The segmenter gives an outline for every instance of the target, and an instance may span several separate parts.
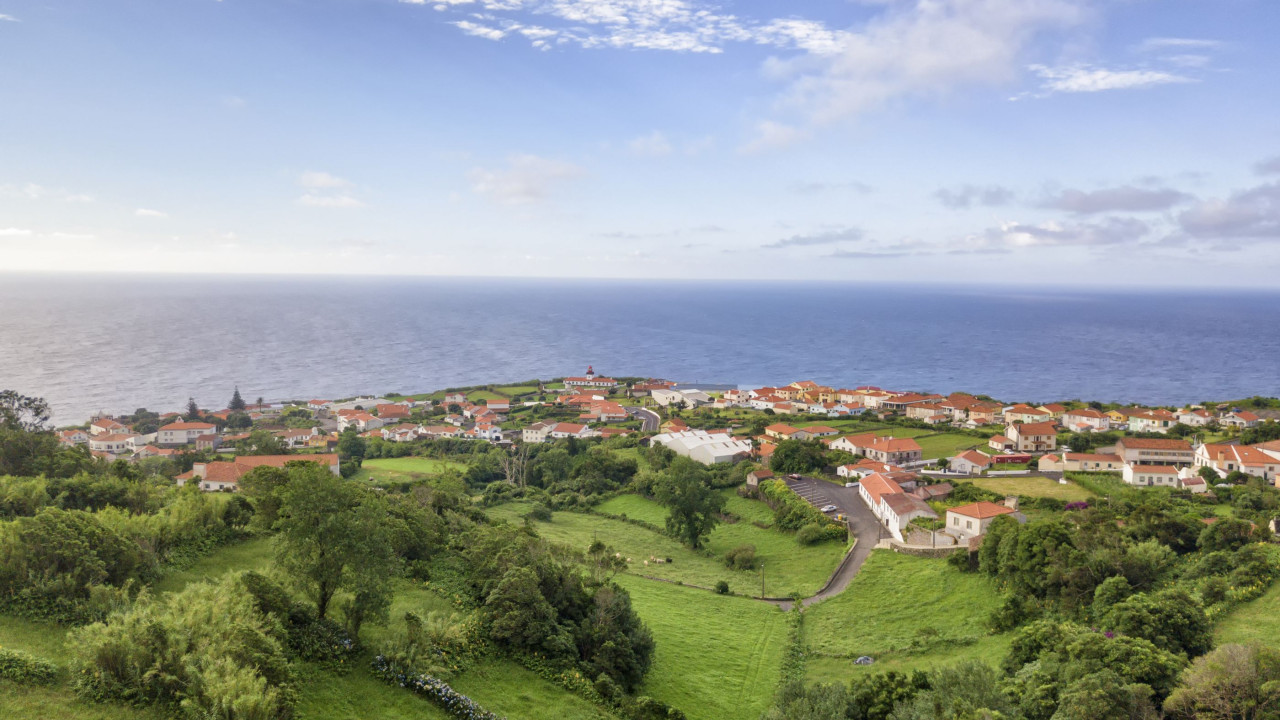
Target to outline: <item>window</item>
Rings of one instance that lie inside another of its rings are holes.
[[[972,521],[966,521],[966,529],[972,529]]]

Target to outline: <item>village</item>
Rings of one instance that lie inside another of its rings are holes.
[[[1105,407],[1098,403],[1007,404],[963,393],[944,395],[890,390],[870,385],[841,390],[808,381],[759,388],[703,389],[651,378],[622,381],[599,375],[590,366],[583,375],[516,386],[447,390],[425,395],[245,404],[236,391],[231,408],[160,414],[153,430],[125,417],[99,416],[84,426],[59,430],[64,445],[82,446],[106,461],[186,457],[188,468],[173,477],[178,485],[195,480],[204,491],[236,491],[238,479],[255,467],[308,459],[341,474],[340,441],[345,434],[392,443],[447,439],[480,442],[503,448],[560,441],[634,436],[644,445],[658,445],[705,465],[750,462],[749,487],[774,476],[774,454],[788,442],[810,443],[847,461],[807,473],[781,473],[792,485],[808,474],[857,493],[859,505],[827,503],[829,492],[810,499],[835,519],[849,521],[856,513],[873,518],[882,540],[910,547],[953,548],[981,536],[993,518],[1008,514],[1023,520],[1015,491],[1002,502],[946,503],[955,481],[1049,483],[1068,484],[1065,473],[1108,473],[1133,486],[1173,488],[1195,494],[1211,493],[1214,486],[1253,476],[1280,485],[1280,439],[1244,445],[1238,436],[1275,418],[1276,410],[1249,411],[1236,406],[1167,408]],[[267,435],[280,452],[266,455],[257,447]],[[879,430],[848,432],[868,423],[886,424]],[[1115,438],[1105,445],[1095,445],[1093,438]],[[254,451],[240,452],[251,441]]]

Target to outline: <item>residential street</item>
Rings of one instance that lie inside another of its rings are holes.
[[[801,601],[807,606],[841,593],[858,573],[862,565],[869,556],[880,538],[879,523],[859,497],[857,488],[848,488],[815,478],[803,477],[797,479],[786,478],[787,484],[798,494],[819,509],[828,504],[838,506],[838,512],[845,514],[857,539],[857,543],[845,557],[829,583],[816,594]],[[793,604],[789,601],[776,601],[777,606],[788,611]]]
[[[641,420],[642,424],[641,430],[644,432],[657,432],[659,428],[660,417],[655,411],[640,407],[626,407],[627,411],[635,417]]]

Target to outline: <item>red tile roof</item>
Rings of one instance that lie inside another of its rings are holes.
[[[1007,506],[1001,505],[986,501],[984,501],[956,507],[949,508],[948,512],[952,512],[962,516],[974,518],[979,520],[1014,513],[1015,511]]]

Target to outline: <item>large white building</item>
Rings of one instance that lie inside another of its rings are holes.
[[[686,430],[677,432],[665,433],[654,436],[651,441],[669,448],[677,454],[707,465],[734,461],[746,457],[753,451],[750,440],[736,439],[725,433],[709,433],[704,430]]]

